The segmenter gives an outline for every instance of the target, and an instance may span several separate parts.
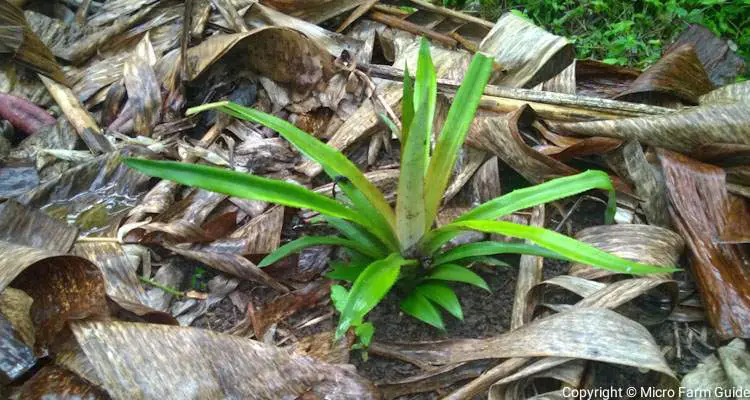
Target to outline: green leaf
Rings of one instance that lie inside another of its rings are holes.
[[[481,288],[490,291],[490,288],[483,278],[474,272],[467,268],[456,264],[444,264],[434,268],[433,272],[425,278],[432,280],[455,281],[470,284]]]
[[[358,277],[371,262],[364,263],[352,262],[348,263],[341,261],[329,261],[329,266],[333,269],[325,274],[325,276],[330,279],[337,280],[341,280],[349,282],[354,282]]]
[[[403,141],[402,136],[402,134],[399,129],[395,122],[390,119],[386,114],[380,112],[376,114],[381,120],[389,129],[393,134],[401,140]]]
[[[617,272],[638,275],[653,273],[662,273],[679,271],[679,269],[662,267],[643,264],[631,261],[612,255],[587,244],[550,230],[500,221],[460,221],[443,226],[439,230],[472,230],[505,235],[529,240],[539,245],[555,252],[573,261]]]
[[[365,315],[377,305],[388,292],[397,280],[402,266],[417,263],[413,260],[406,260],[397,253],[393,253],[386,258],[373,262],[362,272],[354,283],[350,291],[345,308],[341,315],[336,331],[336,339],[340,338],[352,324],[362,321]]]
[[[376,254],[375,258],[382,258],[386,256],[386,246],[362,227],[339,218],[323,216],[324,220],[340,232],[346,237],[351,240],[358,243],[365,248],[367,248],[369,253],[364,254]]]
[[[463,314],[461,306],[455,293],[451,288],[443,284],[431,282],[426,282],[415,287],[415,291],[431,301],[439,305],[459,320],[463,320]]]
[[[373,233],[381,242],[386,244],[386,253],[399,250],[398,240],[391,229],[377,209],[375,209],[359,190],[354,187],[348,180],[343,180],[337,184],[341,188],[360,214],[362,219],[369,221],[364,227]]]
[[[332,285],[331,290],[331,299],[335,309],[339,312],[341,312],[344,310],[348,296],[348,291],[343,286],[339,285]]]
[[[409,71],[408,64],[405,64],[404,69],[403,87],[402,108],[402,131],[400,139],[402,144],[402,151],[408,137],[409,129],[412,123],[414,116],[414,89],[412,79]]]
[[[435,151],[431,157],[426,180],[429,184],[425,187],[425,205],[426,209],[425,228],[429,229],[434,221],[444,193],[450,179],[460,150],[474,118],[486,85],[491,75],[494,62],[493,58],[477,53],[474,57],[449,111],[435,147]]]
[[[396,211],[397,232],[402,252],[406,251],[422,239],[425,231],[425,211],[424,204],[425,174],[427,162],[427,156],[425,144],[429,145],[430,136],[433,122],[436,97],[436,82],[434,66],[432,64],[428,42],[424,38],[420,48],[415,89],[415,100],[418,106],[402,152]]]
[[[435,306],[425,297],[417,292],[415,291],[410,293],[407,297],[403,299],[400,305],[401,310],[407,314],[412,316],[432,326],[442,330],[445,329],[441,315]]]
[[[289,122],[258,110],[223,101],[203,105],[188,109],[187,115],[194,114],[205,110],[216,109],[238,118],[259,123],[276,131],[307,157],[321,164],[333,180],[337,176],[344,176],[357,189],[377,212],[375,215],[369,215],[370,225],[384,222],[390,232],[395,232],[395,214],[383,195],[364,175],[355,164],[339,151],[298,128]],[[367,208],[358,203],[350,196],[355,206],[367,212]],[[388,239],[380,237],[388,244]]]
[[[595,189],[600,189],[608,191],[609,195],[607,211],[605,215],[605,220],[608,224],[613,222],[616,209],[615,192],[609,177],[605,172],[591,170],[573,176],[557,178],[541,184],[517,190],[489,201],[475,208],[456,219],[456,222],[470,220],[493,220],[520,210],[546,203]],[[461,233],[459,232],[438,232],[434,231],[424,239],[424,251],[428,254],[433,254],[444,244]]]
[[[508,263],[493,257],[489,256],[478,256],[476,257],[470,257],[462,260],[464,264],[469,265],[478,263],[483,265],[497,267],[510,267],[512,266]]]
[[[375,331],[374,325],[370,322],[366,322],[356,326],[355,333],[359,339],[360,344],[362,345],[357,348],[367,348],[370,344]]]
[[[159,161],[131,158],[127,158],[123,160],[126,165],[147,175],[171,180],[178,183],[238,197],[269,202],[297,208],[310,209],[328,215],[352,221],[357,221],[361,224],[369,222],[353,210],[327,197],[309,190],[299,185],[237,172],[222,168],[169,161]]]
[[[357,251],[373,258],[378,258],[378,253],[372,251],[358,242],[334,236],[303,236],[284,245],[275,250],[264,258],[258,265],[260,268],[268,266],[286,257],[291,254],[298,252],[306,248],[321,245],[332,245],[346,247]]]
[[[566,258],[555,252],[535,245],[523,243],[510,243],[491,241],[483,241],[465,244],[456,247],[437,256],[433,261],[433,265],[439,265],[443,264],[480,256],[488,256],[502,254],[521,254],[534,255],[549,258],[567,260]]]

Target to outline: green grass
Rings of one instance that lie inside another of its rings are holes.
[[[750,65],[750,0],[638,0],[634,1],[590,0],[579,1],[569,0],[479,0],[479,8],[484,18],[494,21],[503,13],[509,11],[528,17],[538,25],[556,34],[565,36],[575,43],[578,58],[591,58],[614,64],[645,68],[660,58],[663,48],[691,23],[704,25],[722,38],[731,40],[736,46],[736,53]]]

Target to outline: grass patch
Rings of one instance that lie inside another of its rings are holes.
[[[484,18],[494,21],[504,12],[509,11],[528,17],[538,25],[558,35],[566,36],[575,44],[578,58],[591,58],[614,64],[645,68],[660,58],[663,48],[691,23],[701,24],[723,38],[731,40],[736,46],[736,53],[750,65],[750,0],[639,0],[635,1],[587,0],[583,1],[565,0],[479,0],[479,8]]]

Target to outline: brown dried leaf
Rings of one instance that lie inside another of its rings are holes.
[[[70,320],[78,320],[90,317],[106,317],[108,310],[104,288],[104,280],[98,268],[83,258],[22,246],[0,241],[0,257],[5,261],[0,278],[0,291],[12,282],[15,288],[22,290],[34,299],[31,311],[36,337],[35,345],[38,352],[47,346],[64,339],[65,335],[60,333],[66,326]]]
[[[14,395],[13,399],[43,399],[72,398],[84,400],[105,400],[110,398],[105,392],[80,377],[74,373],[63,368],[52,365],[47,365],[39,371],[22,386]]]
[[[495,25],[480,44],[479,50],[493,56],[502,69],[502,75],[492,80],[494,84],[513,87],[532,87],[553,77],[562,71],[572,63],[575,57],[573,46],[566,38],[553,35],[543,29],[536,26],[528,20],[507,12],[497,20]]]
[[[65,253],[70,250],[79,232],[74,226],[66,224],[50,217],[40,211],[32,210],[12,199],[0,204],[0,239],[15,244]]]
[[[349,369],[316,361],[310,358],[290,355],[287,351],[250,340],[200,329],[116,322],[84,322],[75,324],[72,328],[81,347],[94,366],[106,390],[114,399],[147,398],[161,398],[230,397],[260,399],[296,398],[305,394],[334,399],[356,398],[369,399],[379,397],[372,386]]]
[[[624,140],[636,140],[644,144],[688,153],[703,145],[713,143],[742,144],[750,144],[750,115],[747,111],[747,104],[736,103],[730,104],[694,107],[681,111],[664,115],[601,121],[594,121],[567,123],[559,123],[552,125],[558,132],[573,135],[613,137]]]
[[[251,318],[256,338],[262,338],[270,326],[283,320],[293,315],[298,311],[316,306],[318,302],[328,297],[332,281],[323,282],[317,281],[309,284],[303,288],[283,295],[272,302],[253,312]]]
[[[484,359],[512,357],[565,357],[586,359],[648,369],[674,377],[673,373],[662,356],[658,346],[651,335],[643,326],[607,309],[595,308],[582,308],[536,320],[508,333],[485,339],[464,339],[436,342],[389,345],[379,344],[379,346],[397,349],[408,356],[427,364],[437,365]]]
[[[717,36],[704,26],[698,25],[690,25],[690,27],[684,31],[678,36],[673,44],[667,49],[667,53],[686,44],[692,44],[699,60],[700,60],[714,85],[721,86],[736,82],[735,81],[736,76],[742,72],[745,66],[744,61],[731,50],[729,43]]]
[[[750,272],[747,267],[750,258],[744,246],[718,243],[717,239],[726,227],[737,224],[747,226],[748,216],[746,209],[736,213],[731,207],[730,196],[726,190],[724,173],[720,168],[698,162],[679,154],[661,150],[659,154],[664,173],[670,203],[669,208],[673,223],[681,234],[691,252],[691,264],[709,320],[721,338],[746,337],[750,336]]]
[[[335,341],[335,332],[331,330],[322,332],[317,334],[303,337],[299,341],[288,347],[294,353],[299,355],[308,356],[327,363],[334,364],[345,364],[349,363],[349,358],[350,348],[354,341],[348,336]]]
[[[162,101],[160,84],[153,69],[155,55],[148,33],[137,46],[135,53],[131,59],[125,62],[123,72],[124,84],[127,90],[128,102],[133,108],[135,132],[143,136],[150,136],[152,128],[161,120]]]
[[[214,253],[203,251],[198,251],[176,246],[165,245],[164,247],[178,254],[195,260],[205,264],[208,266],[237,277],[260,283],[275,289],[280,292],[285,293],[289,291],[287,288],[275,280],[247,259],[241,256],[233,254]]]
[[[579,95],[600,97],[603,98],[611,98],[624,91],[637,79],[641,72],[630,68],[607,64],[598,61],[590,60],[576,60],[576,93]]]
[[[675,99],[697,105],[699,97],[711,91],[714,87],[696,54],[694,48],[691,44],[685,44],[678,47],[671,48],[660,60],[645,71],[633,82],[627,90],[615,97],[620,100],[638,102],[657,102]]]
[[[7,287],[0,297],[0,378],[4,382],[14,381],[24,374],[36,364],[36,358],[33,351],[34,345],[34,330],[30,319],[29,310],[32,300],[22,291]]]
[[[588,227],[578,232],[575,237],[579,240],[621,257],[647,264],[671,267],[677,266],[685,245],[680,235],[667,229],[649,225],[627,224]],[[616,274],[611,272],[576,263],[571,268],[569,274],[590,279],[595,279]]]
[[[744,81],[723,86],[701,96],[699,100],[700,100],[701,105],[716,104],[726,103],[729,104],[737,102],[750,102],[750,81]]]

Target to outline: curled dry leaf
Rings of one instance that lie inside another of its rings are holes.
[[[505,13],[497,22],[480,44],[479,50],[493,56],[503,72],[501,76],[493,80],[494,84],[513,87],[532,87],[553,77],[562,71],[572,63],[575,57],[572,44],[565,38],[551,34],[527,20],[510,13]]]
[[[624,91],[637,79],[641,72],[637,70],[625,67],[608,64],[593,60],[577,60],[575,73],[576,77],[576,92],[578,95],[591,96],[605,98],[611,98]]]
[[[732,207],[731,195],[727,193],[724,173],[720,168],[695,161],[685,156],[667,151],[660,151],[659,155],[664,173],[670,203],[669,208],[673,223],[682,236],[690,250],[691,267],[697,282],[709,321],[721,338],[750,337],[750,272],[747,267],[749,257],[744,246],[735,244],[724,244],[717,241],[723,231],[732,225],[747,226],[748,216],[746,207],[738,208]]]
[[[670,230],[651,225],[629,224],[607,225],[585,228],[576,234],[576,239],[618,256],[651,265],[658,265],[668,267],[673,267],[678,265],[679,258],[683,251],[685,244],[681,236]],[[579,264],[573,264],[569,274],[590,279],[596,279],[615,274],[611,272]]]
[[[717,36],[706,27],[699,25],[690,25],[690,27],[681,33],[670,46],[666,51],[668,53],[687,44],[694,46],[694,50],[713,84],[717,86],[723,86],[729,84],[734,83],[737,76],[744,69],[745,63],[731,48],[729,43],[725,40]]]
[[[148,33],[137,46],[143,50],[136,49],[132,58],[124,63],[123,73],[124,83],[127,90],[128,103],[133,107],[135,132],[143,136],[150,136],[152,129],[161,118],[162,103],[161,88],[149,58],[139,55],[143,53],[149,53],[153,56],[154,51]]]
[[[726,397],[739,399],[743,396],[734,396],[733,390],[740,388],[747,388],[750,383],[750,376],[746,367],[750,361],[750,354],[744,341],[736,339],[728,344],[719,348],[717,352],[704,359],[695,369],[683,377],[681,385],[688,394],[685,399],[695,399],[700,398],[695,394],[704,393],[722,393]]]
[[[64,339],[63,330],[70,321],[94,317],[103,317],[109,314],[104,289],[105,284],[101,273],[97,267],[83,258],[22,246],[0,241],[0,258],[6,261],[0,275],[0,291],[12,282],[14,287],[23,291],[35,300],[30,311],[36,334],[35,346],[38,353],[53,343]]]
[[[429,392],[448,387],[463,380],[474,378],[482,374],[491,363],[487,360],[480,360],[464,363],[452,364],[432,369],[399,381],[378,383],[378,387],[382,393],[384,398],[388,400],[411,394]]]
[[[410,357],[427,364],[438,365],[483,359],[514,357],[565,357],[586,359],[648,369],[674,377],[673,373],[662,356],[658,346],[648,331],[641,325],[610,310],[598,308],[581,308],[539,319],[502,335],[484,339],[465,339],[436,342],[389,345],[378,344],[379,346],[395,348]],[[552,337],[549,332],[557,332]]]
[[[638,102],[651,102],[665,99],[669,100],[676,99],[692,104],[697,104],[700,96],[711,91],[714,87],[696,54],[693,45],[688,44],[677,47],[671,48],[663,57],[639,76],[630,86],[627,90],[617,96],[619,100]]]
[[[750,102],[750,81],[744,81],[723,86],[701,96],[699,100],[702,105],[727,103],[728,104],[739,102]]]
[[[739,144],[750,145],[750,115],[747,111],[747,104],[736,103],[732,104],[710,105],[690,108],[683,111],[663,115],[600,121],[594,121],[554,124],[553,128],[561,133],[573,135],[610,137],[626,140],[636,140],[641,143],[687,153],[693,151],[701,145],[715,143]]]
[[[308,357],[290,355],[288,351],[247,339],[200,329],[117,322],[81,322],[71,326],[76,338],[102,380],[104,389],[115,399],[145,398],[196,397],[218,398],[229,397],[255,399],[297,398],[305,394],[334,399],[372,399],[378,397],[372,386],[349,369],[320,362]]]

